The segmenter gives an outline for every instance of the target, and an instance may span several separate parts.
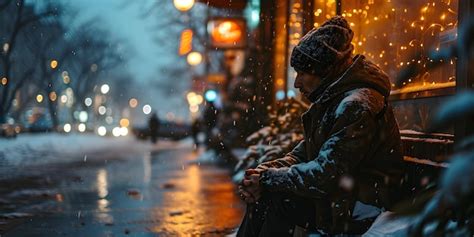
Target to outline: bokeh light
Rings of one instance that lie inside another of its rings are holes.
[[[143,106],[143,113],[146,114],[150,114],[151,112],[151,106],[147,104]]]
[[[88,107],[92,105],[92,99],[88,97],[88,99],[87,97],[84,101],[84,104]]]
[[[80,123],[78,126],[78,131],[82,133],[86,131],[86,125],[84,123]]]
[[[132,98],[129,100],[129,104],[131,108],[136,108],[138,105],[138,100],[136,98]]]
[[[71,126],[69,123],[66,123],[63,127],[64,131],[67,133],[69,133],[70,132],[72,127]]]
[[[105,85],[102,85],[100,89],[102,94],[107,94],[109,92],[110,88],[111,87],[107,84],[103,84]]]
[[[36,97],[37,102],[40,103],[43,101],[43,96],[40,94],[39,93]]]
[[[107,130],[104,126],[100,126],[99,128],[98,126],[97,132],[99,136],[105,136],[107,132]]]

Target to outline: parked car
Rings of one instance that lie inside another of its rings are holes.
[[[53,129],[53,125],[50,117],[49,114],[40,113],[36,113],[34,114],[33,114],[29,120],[30,120],[30,122],[27,126],[28,131],[32,133],[47,132],[52,131]]]
[[[17,133],[15,128],[17,127],[14,125],[5,123],[0,125],[0,137],[12,138],[16,137]]]

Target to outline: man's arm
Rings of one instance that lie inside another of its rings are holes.
[[[304,160],[305,152],[305,141],[303,140],[289,153],[286,156],[272,161],[264,162],[254,169],[248,169],[245,173],[244,179],[239,187],[239,191],[241,196],[246,202],[251,203],[257,201],[260,197],[262,189],[259,181],[261,173],[265,170],[271,167],[273,168],[280,167],[289,167],[292,165],[300,163]]]
[[[303,139],[302,141],[297,144],[294,149],[285,156],[281,158],[270,161],[264,162],[257,166],[257,169],[261,169],[264,170],[270,168],[274,168],[289,167],[295,164],[296,164],[300,163],[307,159],[305,157],[306,155],[305,142]]]
[[[345,108],[341,116],[337,118],[329,137],[323,145],[315,158],[308,162],[296,164],[288,168],[268,169],[262,173],[260,181],[262,185],[266,190],[273,191],[287,191],[296,193],[301,195],[318,197],[323,196],[338,188],[339,184],[339,179],[345,174],[351,174],[354,169],[358,164],[366,155],[370,147],[375,134],[376,126],[374,115],[356,103],[353,103]]]

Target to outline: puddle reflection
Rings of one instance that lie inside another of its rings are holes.
[[[153,232],[164,232],[178,234],[186,234],[225,233],[236,227],[240,223],[242,214],[242,209],[232,205],[239,202],[234,192],[234,185],[228,180],[228,174],[222,173],[209,172],[206,168],[195,165],[191,165],[184,168],[185,175],[178,179],[172,180],[176,185],[176,189],[172,191],[163,193],[163,205],[159,208],[155,208],[153,214],[155,218],[160,220],[160,224],[152,228]]]
[[[107,174],[107,170],[103,169],[99,169],[97,173],[97,178],[96,182],[97,190],[99,198],[105,198],[108,194],[108,187]]]
[[[106,223],[113,223],[114,220],[112,215],[109,214],[110,211],[109,206],[109,202],[106,198],[109,192],[108,187],[108,183],[107,170],[105,169],[99,169],[97,173],[96,185],[97,189],[97,194],[99,199],[97,201],[97,212],[95,213],[95,217],[99,222]]]
[[[145,185],[147,185],[150,183],[152,174],[152,169],[151,154],[152,153],[148,152],[144,155],[143,160],[143,172],[144,176],[143,179]]]

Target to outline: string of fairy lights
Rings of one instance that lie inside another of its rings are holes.
[[[349,22],[354,32],[353,44],[355,48],[354,53],[359,53],[364,55],[374,62],[394,79],[402,68],[413,63],[417,63],[423,66],[431,60],[425,52],[431,49],[438,50],[443,47],[454,42],[457,36],[458,14],[458,0],[427,0],[413,1],[391,0],[342,0],[342,14]],[[420,75],[405,82],[401,88],[392,88],[412,91],[455,86],[455,61],[451,60],[446,66],[431,72],[427,71]],[[291,53],[291,49],[296,45],[302,36],[302,16],[303,12],[301,0],[292,0],[289,7],[288,28],[288,53]],[[336,9],[336,0],[314,0],[314,26],[318,27],[324,21],[335,15]],[[288,84],[295,76],[295,72],[291,71],[289,66],[288,75]],[[421,54],[421,58],[413,58],[417,54]]]

